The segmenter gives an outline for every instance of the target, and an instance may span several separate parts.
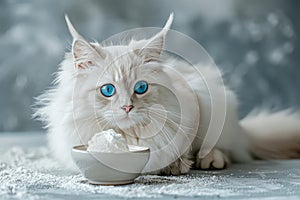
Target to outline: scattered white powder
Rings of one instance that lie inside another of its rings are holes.
[[[47,148],[27,148],[16,147],[5,150],[5,153],[0,152],[0,193],[1,199],[57,199],[67,197],[70,199],[86,199],[91,198],[108,199],[111,194],[115,198],[144,198],[179,197],[189,197],[209,199],[217,199],[221,198],[232,199],[248,198],[252,196],[261,197],[267,195],[284,195],[288,191],[289,196],[295,195],[299,195],[299,179],[300,171],[298,170],[299,162],[290,161],[291,164],[258,164],[232,166],[230,169],[221,171],[193,171],[190,175],[178,176],[163,176],[147,175],[138,177],[135,181],[135,184],[120,186],[96,186],[88,184],[81,174],[73,174],[67,171],[54,160],[51,157]],[[250,171],[254,173],[247,173]]]
[[[103,131],[95,134],[89,142],[88,140],[88,146],[87,151],[94,152],[120,152],[129,151],[126,140],[125,139],[121,134],[116,133],[113,129],[108,129],[110,130]]]

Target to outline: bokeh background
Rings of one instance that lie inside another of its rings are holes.
[[[171,12],[175,13],[175,20],[172,28],[188,35],[203,45],[224,73],[224,80],[231,88],[235,90],[240,100],[239,114],[241,118],[257,107],[275,110],[291,107],[299,110],[300,102],[300,66],[299,41],[300,23],[300,1],[294,0],[221,0],[150,0],[76,0],[30,0],[26,1],[16,0],[1,0],[0,6],[0,132],[35,131],[42,131],[42,125],[31,118],[34,98],[50,87],[53,76],[64,56],[64,52],[70,49],[71,39],[64,21],[64,14],[67,13],[78,30],[88,39],[101,41],[116,33],[138,27],[161,27]]]

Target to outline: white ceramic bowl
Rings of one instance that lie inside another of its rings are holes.
[[[150,151],[148,147],[144,147],[129,145],[129,152],[114,153],[104,152],[88,152],[85,145],[80,145],[72,148],[72,156],[75,163],[83,174],[88,180],[90,184],[111,185],[116,185],[129,184],[134,182],[134,179],[138,177],[144,168],[148,161],[150,155]]]

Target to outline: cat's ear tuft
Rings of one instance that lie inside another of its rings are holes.
[[[75,40],[79,39],[84,40],[84,39],[76,30],[70,20],[66,14],[65,16],[65,20],[67,24],[69,31],[73,38],[73,40]]]
[[[165,40],[167,34],[172,24],[173,20],[173,13],[171,13],[165,25],[161,31],[147,41],[145,45],[140,49],[139,48],[136,52],[137,54],[142,56],[145,58],[145,62],[147,62],[155,60],[159,60],[160,55],[162,52],[164,48]]]
[[[76,67],[80,69],[90,67],[88,66],[94,65],[96,59],[102,58],[103,59],[106,57],[104,52],[100,48],[96,48],[86,41],[76,30],[69,19],[67,15],[65,15],[66,22],[73,39],[72,51],[74,60]],[[136,51],[137,54],[145,58],[144,62],[148,62],[154,60],[159,60],[160,55],[163,50],[166,36],[172,24],[173,18],[173,13],[171,13],[168,20],[165,25],[163,29],[157,34],[153,37],[148,40],[144,46]]]
[[[96,50],[95,47],[90,44],[84,40],[80,40],[80,39],[74,41],[72,47],[72,51],[74,62],[76,66],[76,68],[80,69],[84,69],[89,67],[91,66],[95,66],[96,61],[97,61],[100,59],[104,59],[105,57],[104,51]]]
[[[69,19],[67,15],[65,15],[65,19],[69,30],[73,38],[72,51],[73,56],[75,65],[76,65],[76,68],[81,69],[87,68],[91,66],[94,66],[97,59],[103,59],[105,58],[105,54],[103,50],[99,48],[97,48],[97,49],[83,38],[76,30]]]

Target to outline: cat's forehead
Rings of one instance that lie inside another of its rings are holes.
[[[117,55],[115,56],[119,55],[120,56],[130,52],[131,51],[132,51],[130,47],[127,45],[111,45],[113,46],[108,46],[102,47],[103,49],[113,55]]]
[[[116,82],[127,80],[128,81],[135,80],[137,77],[140,70],[138,69],[140,66],[140,60],[130,47],[126,46],[109,46],[104,48],[109,54],[107,60],[106,59],[107,69],[107,73],[109,73],[111,78]]]

